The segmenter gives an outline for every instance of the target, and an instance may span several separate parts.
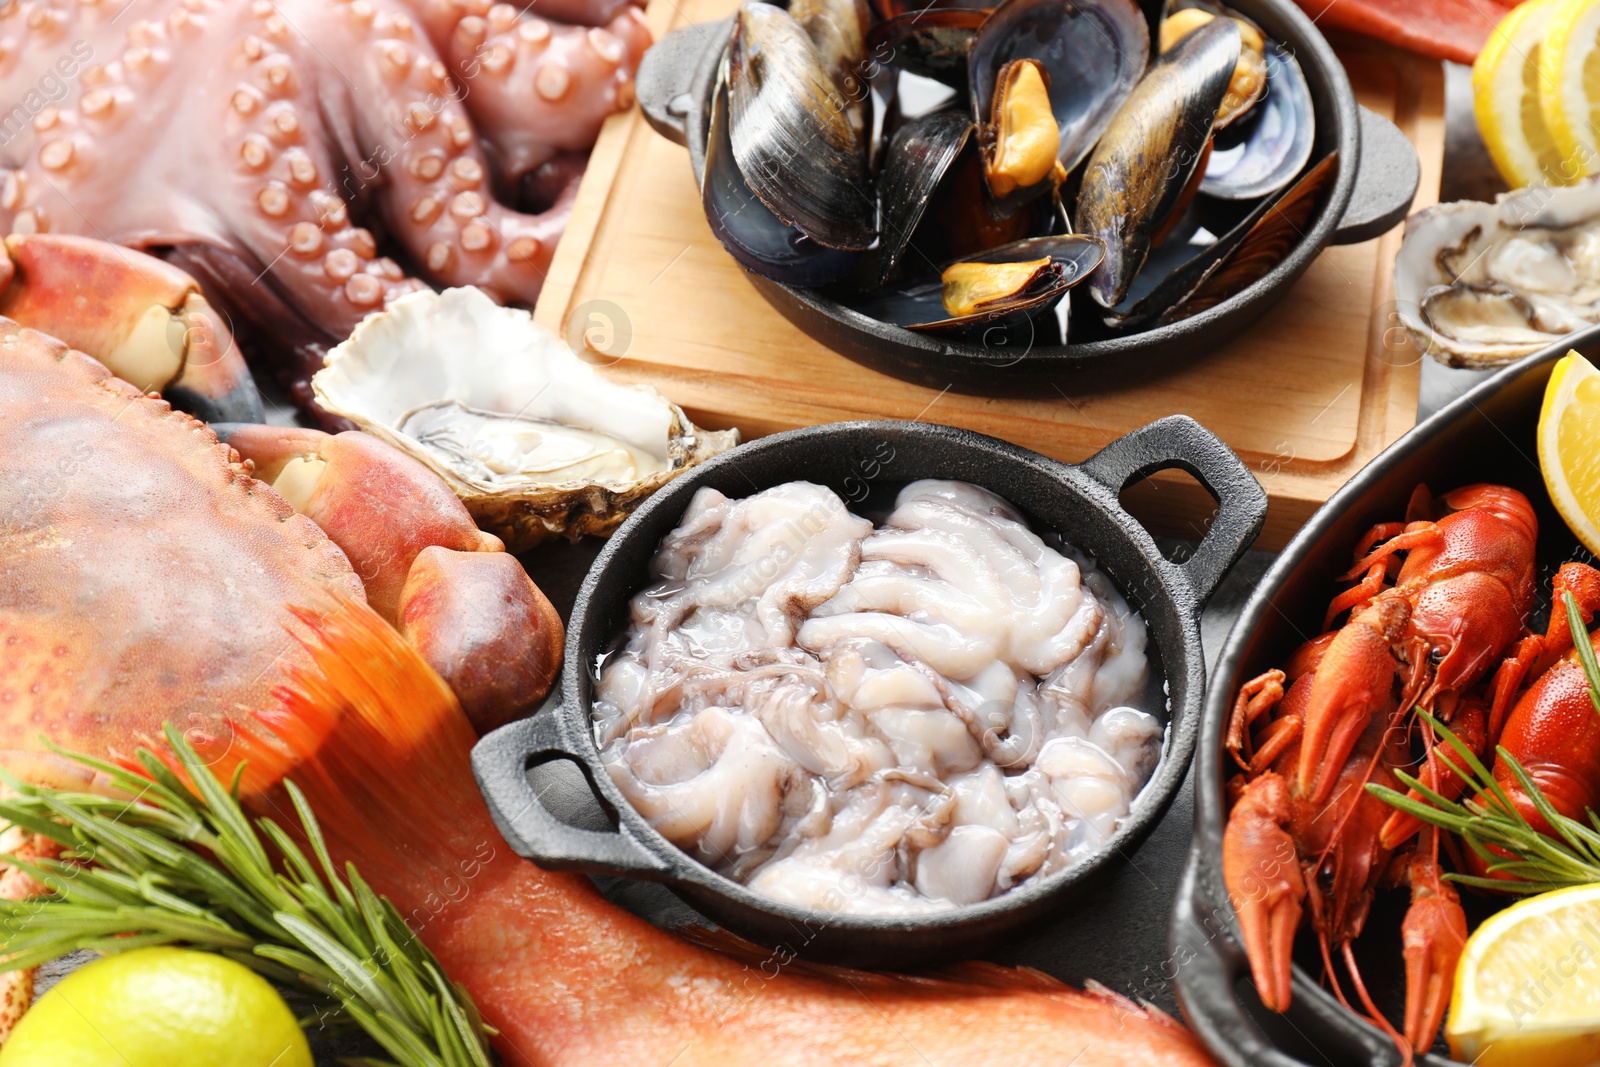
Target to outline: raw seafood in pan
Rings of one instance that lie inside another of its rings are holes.
[[[659,831],[705,862],[769,897],[802,906],[863,914],[901,914],[970,905],[1067,866],[1103,845],[1129,810],[1159,756],[1162,726],[1136,704],[1146,695],[1145,627],[1104,575],[1062,543],[1041,539],[1006,501],[970,483],[924,480],[905,486],[881,528],[850,512],[833,490],[807,482],[790,482],[737,501],[702,487],[652,563],[653,584],[634,597],[626,640],[601,666],[595,693],[595,730],[605,764],[624,794]]]
[[[80,233],[162,253],[200,280],[210,298],[261,344],[303,405],[325,347],[343,339],[365,314],[420,283],[380,251],[374,233],[390,235],[428,282],[480,286],[503,300],[533,303],[564,227],[584,157],[605,117],[633,101],[633,71],[650,38],[640,11],[623,0],[541,0],[537,12],[484,0],[142,0],[39,0],[0,6],[0,99],[12,103],[0,121],[0,231]],[[538,206],[526,213],[498,200],[496,193]]]

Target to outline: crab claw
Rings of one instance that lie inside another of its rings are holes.
[[[368,434],[354,431],[331,435],[318,430],[257,425],[214,425],[219,437],[254,464],[256,478],[268,483],[298,511],[314,521],[346,555],[363,582],[369,604],[390,623],[397,626],[454,691],[471,719],[482,731],[530,712],[550,689],[560,665],[564,634],[559,615],[496,536],[480,531],[457,496],[421,463]]]
[[[331,435],[315,429],[254,424],[214,427],[220,438],[255,465],[255,477],[270,484],[300,513],[315,521],[345,553],[363,582],[370,605],[391,624],[398,623],[402,588],[418,555],[430,545],[467,552],[504,550],[500,539],[479,530],[459,498],[434,474],[416,460],[366,433],[352,431]]]
[[[480,734],[532,713],[554,684],[563,656],[564,628],[559,615],[527,575],[518,560],[503,552],[453,552],[436,546],[424,549],[416,558],[402,590],[399,608],[399,629],[455,693],[464,711]]]
[[[1436,861],[1417,853],[1409,859],[1406,872],[1412,888],[1412,901],[1402,925],[1402,938],[1407,977],[1404,1033],[1416,1053],[1424,1052],[1433,1044],[1451,997],[1453,981],[1467,935],[1466,918],[1455,890],[1441,879]]]
[[[1336,632],[1315,672],[1315,685],[1307,707],[1299,757],[1298,778],[1306,798],[1315,804],[1326,803],[1353,748],[1375,714],[1389,703],[1398,667],[1392,650],[1403,639],[1411,611],[1407,602],[1397,597],[1376,599]]]
[[[1280,776],[1269,771],[1249,783],[1240,796],[1225,827],[1223,841],[1223,876],[1230,900],[1238,916],[1259,997],[1268,1010],[1283,1012],[1290,1006],[1292,951],[1306,892],[1295,844],[1288,831],[1292,816],[1289,788]]]
[[[208,422],[260,422],[263,416],[259,394],[225,322],[200,293],[198,283],[185,272],[142,252],[80,237],[49,234],[12,235],[5,239],[6,258],[0,262],[0,315],[52,336],[104,363],[113,373],[143,390],[160,392],[171,404]]]

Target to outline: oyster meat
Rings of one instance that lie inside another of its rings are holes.
[[[1408,219],[1403,245],[1397,258],[1394,284],[1398,315],[1423,350],[1448,366],[1488,368],[1516,360],[1600,320],[1600,182],[1592,179],[1567,188],[1534,187],[1499,196],[1494,204],[1471,201],[1439,205]]]
[[[737,430],[710,432],[695,428],[683,411],[649,386],[625,385],[608,380],[524,311],[500,306],[479,289],[465,288],[411,293],[363,320],[347,340],[331,351],[312,385],[321,406],[409,453],[440,475],[459,495],[478,523],[520,551],[550,537],[606,533],[620,523],[636,503],[680,472],[738,443]]]

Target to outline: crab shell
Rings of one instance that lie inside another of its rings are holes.
[[[255,468],[204,424],[121,380],[93,359],[44,334],[0,318],[0,451],[8,466],[0,485],[0,749],[38,749],[41,735],[75,751],[127,754],[172,722],[208,760],[226,756],[247,710],[270,706],[273,690],[310,662],[296,638],[298,611],[327,612],[367,598],[362,575],[329,532],[252,474]],[[561,643],[560,618],[491,537],[473,553],[419,545],[398,558],[373,560],[370,570],[399,565],[404,576],[391,619],[425,653],[446,674],[470,696],[507,642],[484,641],[482,617],[533,619],[517,639],[553,679]],[[461,566],[475,577],[460,584],[467,597],[481,591],[485,573],[513,610],[504,613],[498,600],[469,605],[440,593]],[[406,481],[408,467],[368,468],[379,486]],[[322,479],[325,513],[332,515],[334,479]],[[355,537],[359,523],[347,515],[343,533]],[[389,515],[381,525],[403,526],[407,517]],[[323,448],[339,438],[320,435],[310,443]]]

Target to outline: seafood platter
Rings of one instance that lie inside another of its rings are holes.
[[[912,381],[986,392],[1016,390],[1020,379],[1148,355],[1190,353],[1233,336],[1261,316],[1330,242],[1357,242],[1385,233],[1409,208],[1419,180],[1415,152],[1392,124],[1356,104],[1341,64],[1307,18],[1288,2],[1249,0],[1229,8],[1198,0],[1140,4],[1127,0],[1074,4],[1012,0],[990,10],[950,4],[923,11],[842,2],[791,9],[743,3],[729,22],[675,29],[641,67],[641,108],[658,132],[687,146],[711,230],[765,298],[800,328],[848,357]]]
[[[1026,370],[1210,344],[1258,317],[1330,242],[1379,235],[1411,204],[1419,161],[1395,126],[1363,110],[1313,22],[1284,0],[1004,0],[992,7],[746,0],[731,20],[653,41],[645,14],[621,0],[548,0],[537,13],[483,0],[132,0],[29,0],[0,8],[0,257],[0,1067],[244,1067],[814,1063],[1285,1065],[1308,1048],[1354,1062],[1589,1063],[1599,1027],[1581,968],[1525,1006],[1493,998],[1600,907],[1600,674],[1584,630],[1600,612],[1600,490],[1600,371],[1566,349],[1600,343],[1594,331],[1533,354],[1405,437],[1331,499],[1254,589],[1216,672],[1208,677],[1201,614],[1265,527],[1269,496],[1239,454],[1190,416],[1151,410],[1076,464],[934,419],[850,418],[777,433],[758,418],[707,421],[677,383],[637,383],[534,314],[600,127],[634,106],[688,145],[711,229],[771,301],[852,356],[946,371],[972,358],[973,333],[1055,327]],[[1594,183],[1415,215],[1394,273],[1406,334],[1445,363],[1502,363],[1589,320]],[[1188,542],[1159,539],[1124,503],[1133,486],[1181,473],[1216,505]],[[1474,17],[1429,0],[1399,38],[1434,55],[1497,54]],[[1600,28],[1600,0],[1537,0],[1568,5],[1546,35],[1551,54]],[[1382,36],[1389,8],[1351,0],[1336,19]]]

